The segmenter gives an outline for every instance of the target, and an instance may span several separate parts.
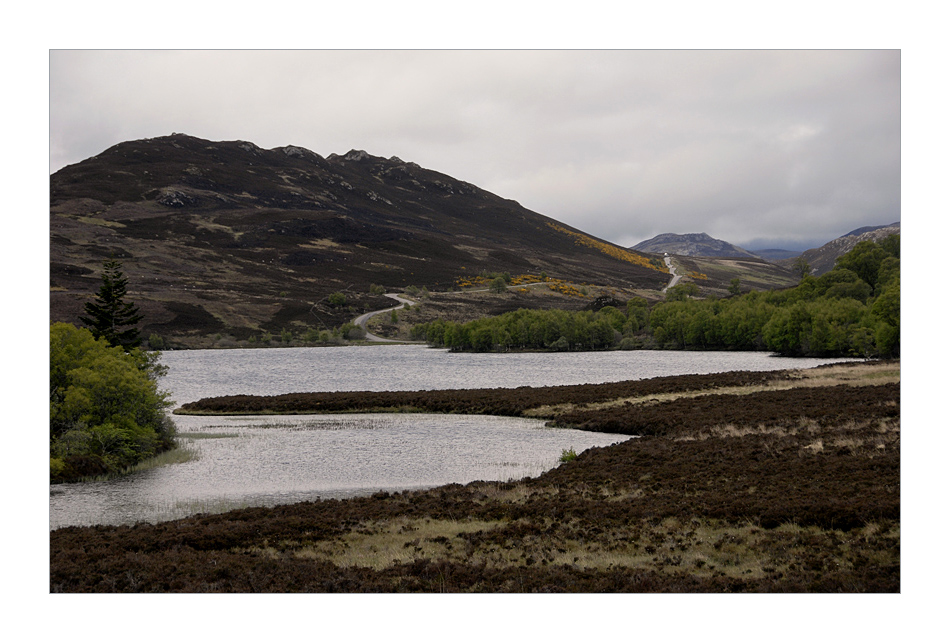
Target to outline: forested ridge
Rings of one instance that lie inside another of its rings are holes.
[[[413,338],[426,340],[429,345],[463,351],[558,350],[593,350],[649,348],[715,350],[767,350],[790,356],[818,356],[899,357],[900,351],[900,235],[893,235],[878,242],[863,241],[837,260],[835,268],[818,278],[806,274],[797,287],[775,291],[755,291],[723,299],[690,297],[692,283],[674,287],[667,294],[667,300],[650,307],[645,299],[633,298],[624,305],[607,305],[595,311],[521,310],[464,323],[437,320],[413,327]]]

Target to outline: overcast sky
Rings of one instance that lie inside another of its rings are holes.
[[[117,143],[178,132],[212,140],[247,140],[265,148],[296,144],[325,156],[358,148],[378,156],[396,156],[461,179],[612,242],[628,246],[662,233],[703,232],[747,248],[782,247],[794,249],[812,248],[855,228],[900,221],[901,63],[899,50],[789,51],[83,51],[50,51],[50,172],[88,158]]]

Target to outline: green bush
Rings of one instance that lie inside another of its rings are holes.
[[[499,294],[507,292],[507,283],[502,276],[497,277],[490,283],[489,288],[490,292],[494,293]]]
[[[342,325],[338,330],[339,336],[349,340],[358,340],[365,339],[366,335],[365,329],[355,324],[349,322]]]
[[[572,447],[569,449],[562,449],[562,453],[559,459],[560,462],[569,462],[577,459],[578,455]]]
[[[116,473],[144,459],[174,447],[175,427],[165,412],[171,403],[157,387],[157,381],[164,370],[158,363],[158,353],[146,353],[136,349],[127,354],[119,347],[110,347],[105,339],[96,340],[91,332],[62,322],[50,326],[50,439],[51,481],[77,478],[87,474]]]
[[[58,479],[62,475],[64,471],[66,466],[64,461],[60,458],[56,458],[50,457],[50,479],[53,480]]]

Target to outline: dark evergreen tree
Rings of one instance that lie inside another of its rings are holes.
[[[86,316],[81,316],[80,321],[88,327],[96,339],[103,338],[112,346],[120,346],[127,352],[139,346],[141,341],[137,325],[143,318],[138,309],[133,303],[125,301],[127,280],[121,271],[121,264],[113,259],[103,262],[102,284],[96,296],[95,302],[86,302],[85,307]]]

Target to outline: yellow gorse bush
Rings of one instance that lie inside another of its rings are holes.
[[[493,276],[479,276],[470,277],[460,277],[455,281],[455,285],[460,288],[479,287],[488,287],[495,277]],[[536,283],[544,281],[539,275],[526,274],[523,274],[512,277],[508,285],[513,286]]]
[[[581,245],[595,249],[607,255],[626,262],[644,267],[664,273],[670,272],[665,266],[660,267],[651,263],[649,259],[636,253],[602,242],[583,234],[574,232],[553,223],[547,223],[548,226],[573,238],[576,244]]]

